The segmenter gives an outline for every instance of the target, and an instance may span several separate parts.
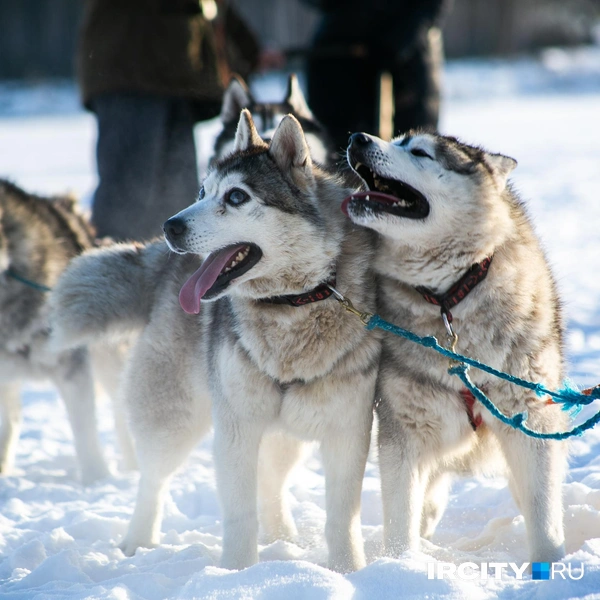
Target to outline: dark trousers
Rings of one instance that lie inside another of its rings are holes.
[[[92,203],[92,221],[99,237],[110,236],[117,240],[146,240],[161,235],[163,222],[195,201],[199,188],[193,129],[195,121],[191,102],[185,99],[130,93],[107,93],[93,99],[92,106],[98,121],[97,164],[99,183]]]
[[[393,131],[394,135],[416,128],[437,128],[439,116],[440,80],[443,58],[441,40],[434,29],[431,33],[424,31],[413,50],[405,56],[395,58],[391,52],[366,44],[366,56],[339,55],[340,42],[337,36],[330,40],[326,32],[315,41],[313,58],[308,61],[307,69],[308,99],[311,109],[331,135],[338,151],[344,153],[351,133],[361,131],[379,135],[379,125],[380,79],[383,72],[390,72],[393,82],[393,96],[394,108]],[[335,50],[329,55],[329,47]]]

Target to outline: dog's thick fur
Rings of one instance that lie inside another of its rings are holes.
[[[71,259],[94,244],[91,229],[74,207],[75,201],[69,197],[43,198],[28,193],[8,182],[1,180],[0,188],[0,472],[6,473],[12,470],[21,419],[20,389],[22,380],[49,378],[56,386],[66,405],[72,428],[82,481],[87,484],[109,474],[101,452],[96,426],[93,387],[87,349],[81,348],[57,352],[48,347],[48,293],[43,287],[52,288]],[[116,385],[115,378],[121,365],[114,355],[97,346],[94,351],[96,372],[107,391],[114,393]],[[125,421],[117,410],[117,425],[121,434],[127,438]]]
[[[326,472],[327,538],[330,567],[346,572],[365,565],[360,526],[360,491],[369,445],[380,344],[377,336],[370,333],[333,298],[297,307],[265,302],[264,298],[310,291],[336,273],[337,288],[374,310],[375,282],[369,267],[372,256],[372,233],[354,226],[340,212],[341,201],[350,192],[334,177],[313,164],[300,124],[292,115],[282,120],[268,145],[260,138],[248,111],[241,112],[233,154],[218,163],[208,172],[199,201],[164,224],[170,247],[186,255],[165,254],[165,246],[159,243],[140,248],[124,245],[87,254],[73,262],[54,292],[53,328],[62,345],[79,344],[103,333],[111,322],[114,329],[144,326],[127,371],[125,392],[142,475],[133,518],[121,548],[130,555],[140,546],[153,546],[159,542],[162,496],[169,479],[210,425],[211,403],[215,430],[214,455],[224,526],[222,566],[239,569],[257,562],[257,489],[266,539],[293,538],[296,530],[282,488],[305,440],[319,440]],[[262,254],[250,269],[203,299],[199,315],[185,313],[177,298],[181,287],[200,265],[199,255],[208,257],[203,268],[227,249],[240,243],[259,248]]]
[[[447,336],[438,306],[427,303],[415,288],[422,285],[441,295],[473,265],[493,255],[488,274],[452,311],[454,331],[459,335],[457,350],[513,375],[557,388],[564,374],[560,307],[552,274],[522,204],[506,179],[517,163],[504,155],[492,154],[445,136],[413,133],[388,143],[367,134],[353,134],[347,159],[368,184],[369,189],[387,193],[387,200],[375,194],[346,201],[345,209],[352,220],[381,234],[374,264],[378,277],[378,311],[384,318],[420,335],[434,335],[443,342]],[[475,415],[480,414],[484,423],[473,432],[461,394],[462,382],[448,373],[448,361],[433,351],[389,334],[384,338],[376,404],[379,421],[379,444],[386,553],[393,555],[418,547],[420,535],[430,536],[443,511],[448,469],[468,469],[477,463],[489,466],[496,445],[506,460],[512,493],[525,518],[532,561],[555,561],[564,555],[561,489],[566,463],[566,444],[533,439],[497,421],[482,407],[475,404]],[[532,393],[479,371],[471,370],[471,377],[508,416],[527,410],[529,427],[544,432],[565,430],[565,412]]]

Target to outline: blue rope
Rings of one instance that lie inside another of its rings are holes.
[[[6,274],[12,278],[36,290],[43,292],[50,292],[51,288],[46,286],[27,279],[21,276],[17,273],[11,268],[6,270]]]
[[[468,375],[468,366],[463,364],[449,369],[449,373],[458,376],[473,395],[489,410],[491,414],[504,423],[516,429],[521,431],[531,437],[542,439],[563,440],[575,436],[581,436],[583,432],[595,426],[600,420],[600,411],[592,417],[583,423],[565,432],[545,433],[535,431],[529,428],[524,424],[528,416],[526,412],[516,414],[512,417],[508,417],[501,413],[493,403],[477,386],[473,384]]]
[[[391,323],[387,322],[378,315],[373,315],[366,324],[368,331],[378,328],[409,340],[425,347],[431,348],[440,354],[461,364],[449,369],[450,374],[458,376],[469,390],[490,412],[494,416],[506,424],[532,437],[544,439],[562,440],[576,435],[580,435],[600,421],[600,412],[581,424],[566,432],[544,433],[534,431],[523,425],[527,418],[527,413],[519,413],[511,417],[505,416],[481,390],[472,383],[468,375],[468,365],[488,373],[496,377],[533,391],[539,396],[549,396],[556,402],[562,405],[563,410],[576,414],[582,406],[587,405],[600,398],[600,386],[593,389],[590,395],[583,394],[567,383],[558,391],[549,390],[541,384],[528,381],[511,375],[471,358],[454,352],[440,345],[434,336],[428,336],[422,337]]]

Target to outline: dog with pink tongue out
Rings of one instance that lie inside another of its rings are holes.
[[[328,287],[332,284],[367,310],[375,309],[375,287],[371,267],[374,234],[349,222],[339,207],[351,192],[336,175],[313,164],[300,123],[292,116],[284,117],[268,144],[259,137],[250,113],[244,109],[239,120],[233,153],[217,162],[206,177],[197,202],[168,220],[164,226],[166,242],[173,253],[165,254],[164,244],[156,243],[142,248],[123,245],[83,257],[73,264],[55,301],[63,316],[55,315],[55,328],[62,341],[122,328],[136,319],[143,329],[127,369],[124,389],[141,472],[138,495],[130,527],[120,546],[126,555],[159,544],[163,494],[171,476],[211,425],[211,411],[214,425],[214,460],[223,521],[222,567],[242,569],[258,562],[259,513],[265,541],[293,540],[297,534],[284,485],[306,442],[319,441],[326,479],[326,537],[331,568],[345,573],[365,566],[360,520],[361,486],[369,448],[380,345],[378,335],[365,330],[360,320],[346,312]]]

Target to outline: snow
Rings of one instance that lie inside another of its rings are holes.
[[[66,411],[49,385],[28,383],[23,394],[24,420],[15,475],[0,479],[0,598],[6,600],[83,599],[143,600],[211,598],[357,598],[507,599],[518,598],[600,598],[600,427],[571,442],[570,470],[564,489],[567,561],[586,570],[582,580],[532,581],[528,576],[518,581],[509,569],[500,580],[428,580],[427,565],[435,560],[450,563],[527,562],[525,524],[502,478],[466,478],[455,483],[447,510],[431,542],[423,542],[421,553],[408,553],[397,559],[381,558],[382,518],[376,457],[370,459],[364,480],[362,518],[368,567],[345,576],[326,569],[324,490],[323,470],[316,450],[292,477],[291,503],[300,534],[296,543],[280,542],[260,546],[260,563],[241,572],[220,570],[221,522],[215,487],[210,436],[197,446],[185,467],[173,479],[166,502],[161,545],[126,558],[116,546],[125,532],[134,504],[138,474],[119,472],[111,412],[106,398],[99,398],[100,436],[115,475],[86,489],[78,483]],[[600,246],[600,48],[551,49],[537,59],[458,61],[447,64],[441,130],[516,158],[520,162],[511,181],[526,200],[558,279],[568,324],[567,343],[570,377],[582,386],[600,382],[600,280],[597,267]],[[25,188],[42,193],[75,191],[87,207],[94,184],[94,119],[79,109],[74,85],[68,82],[50,85],[0,84],[0,176],[7,176]],[[284,91],[281,78],[265,77],[255,85],[258,97],[280,97]],[[218,125],[213,123],[197,132],[203,162]],[[578,417],[579,421],[595,412],[590,406]]]

